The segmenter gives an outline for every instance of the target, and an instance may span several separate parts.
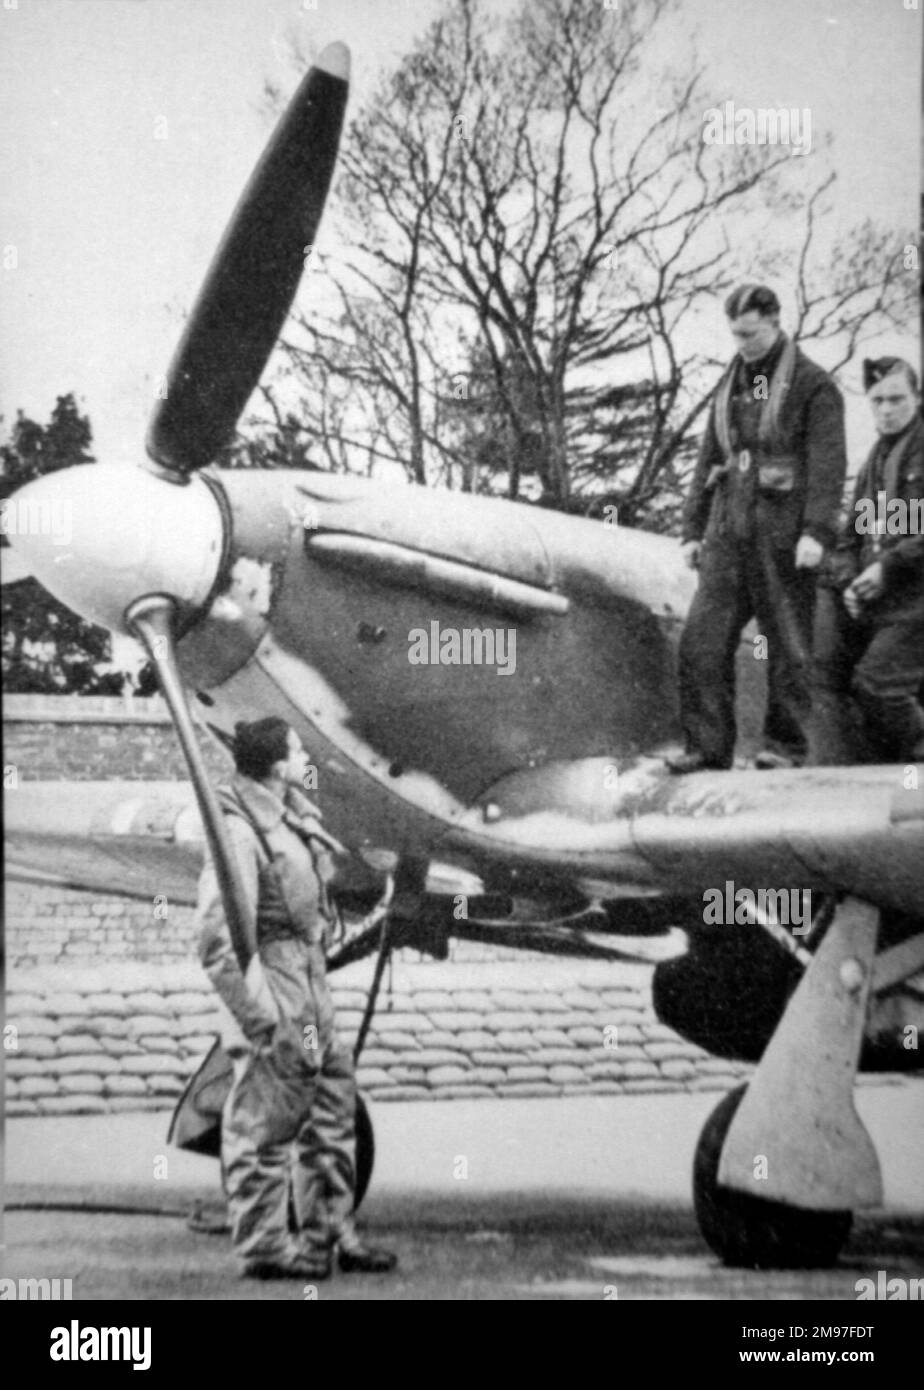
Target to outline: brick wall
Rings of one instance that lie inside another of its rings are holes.
[[[728,1087],[746,1069],[710,1058],[658,1023],[651,1010],[649,968],[563,961],[453,942],[451,962],[437,964],[405,951],[393,964],[391,996],[384,995],[363,1056],[359,1083],[376,1100],[537,1095]],[[215,1025],[213,996],[196,960],[192,909],[171,905],[166,919],[154,919],[154,904],[38,885],[10,883],[6,903],[7,991],[7,1114],[75,1113],[170,1107],[210,1043]],[[159,700],[17,696],[5,701],[5,765],[14,764],[24,780],[183,778],[183,767],[168,716]],[[342,1031],[351,1038],[358,1026],[371,968],[367,960],[335,976],[334,990]],[[228,769],[220,749],[208,754],[218,776]]]
[[[6,885],[6,954],[11,968],[19,971],[41,966],[73,967],[128,960],[157,963],[187,961],[196,954],[192,908],[170,904],[166,918],[155,919],[153,896],[151,902],[47,886],[11,882]]]
[[[187,780],[185,764],[166,708],[160,697],[138,699],[111,697],[39,696],[13,695],[4,698],[4,766],[14,765],[21,781],[88,780]],[[211,740],[203,740],[203,750],[213,776],[223,777],[230,771],[230,758]]]

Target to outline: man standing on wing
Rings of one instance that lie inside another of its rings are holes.
[[[924,674],[924,437],[917,374],[901,357],[864,361],[864,385],[879,437],[856,480],[851,507],[821,581],[815,627],[810,752],[811,763],[900,762],[924,758],[924,713],[921,702]]]
[[[343,1271],[384,1272],[395,1267],[395,1256],[362,1243],[353,1225],[356,1092],[352,1054],[337,1036],[325,965],[325,938],[329,915],[327,885],[334,873],[332,852],[341,849],[319,824],[319,814],[301,792],[309,763],[298,735],[281,719],[272,717],[237,725],[233,747],[237,775],[218,792],[255,932],[255,951],[244,975],[233,950],[213,862],[208,858],[200,882],[197,912],[200,958],[220,998],[223,1044],[233,1062],[234,1078],[222,1115],[222,1164],[234,1248],[243,1274],[248,1277],[318,1279],[329,1276],[334,1248]],[[288,1216],[290,1191],[297,1225],[296,1235],[290,1234]]]
[[[667,761],[674,773],[732,766],[735,744],[735,660],[743,627],[754,617],[766,645],[768,695],[764,726],[764,746],[755,763],[766,768],[800,764],[806,755],[809,708],[809,665],[816,573],[825,549],[834,539],[846,468],[843,399],[831,377],[804,354],[780,329],[780,304],[774,292],[765,286],[745,284],[733,292],[724,306],[738,351],[716,389],[684,512],[683,539],[685,561],[699,572],[699,583],[680,642],[680,698],[687,751]]]

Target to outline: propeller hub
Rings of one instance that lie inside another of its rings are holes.
[[[223,553],[224,522],[218,502],[207,484],[197,477],[181,488],[143,468],[89,463],[46,475],[22,487],[9,502],[23,521],[8,538],[30,573],[59,600],[86,619],[117,632],[130,633],[124,617],[126,609],[138,599],[153,593],[166,594],[183,607],[198,607],[205,602],[215,582]]]

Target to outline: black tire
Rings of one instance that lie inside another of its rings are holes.
[[[707,1120],[699,1138],[693,1166],[693,1194],[696,1217],[704,1239],[726,1266],[759,1269],[813,1268],[833,1265],[849,1234],[853,1219],[851,1211],[821,1212],[792,1207],[787,1204],[759,1199],[718,1185],[717,1178],[721,1150],[733,1118],[747,1088],[742,1085],[725,1096]]]
[[[375,1151],[374,1131],[367,1106],[362,1096],[357,1093],[355,1124],[355,1146],[356,1176],[354,1198],[354,1211],[358,1210],[366,1194],[371,1178],[374,1165]]]

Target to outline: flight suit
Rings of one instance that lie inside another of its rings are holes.
[[[356,1242],[352,1213],[355,1178],[355,1081],[351,1051],[338,1039],[325,967],[326,886],[335,868],[308,801],[293,790],[284,803],[262,784],[238,774],[219,794],[232,847],[255,920],[257,951],[243,977],[230,940],[214,867],[208,859],[200,881],[197,914],[200,958],[219,995],[223,1044],[233,1062],[234,1076],[222,1118],[222,1164],[235,1252],[244,1269],[284,1259],[293,1253],[287,1214],[291,1189],[301,1248],[310,1251]]]
[[[916,506],[924,496],[924,426],[918,417],[899,435],[879,438],[857,477],[850,510],[821,580],[816,618],[812,675],[811,763],[827,765],[867,761],[892,762],[924,756],[924,712],[920,701],[924,683],[924,536],[917,527],[921,516]],[[877,560],[883,564],[886,588],[879,598],[865,605],[858,620],[851,618],[843,604],[843,592],[857,575]],[[864,511],[856,508],[866,500],[885,522],[885,533],[871,534],[866,530]],[[898,500],[904,503],[904,530],[898,510],[890,523],[887,504]]]
[[[764,725],[764,745],[800,763],[805,756],[810,705],[809,665],[816,573],[795,567],[795,548],[803,533],[826,545],[833,541],[846,467],[843,399],[833,380],[782,334],[764,360],[746,365],[737,355],[718,383],[683,514],[683,541],[702,541],[698,586],[681,639],[679,657],[681,717],[689,751],[701,753],[712,767],[732,766],[736,737],[735,706],[735,660],[743,627],[753,616],[766,643],[768,695]]]

